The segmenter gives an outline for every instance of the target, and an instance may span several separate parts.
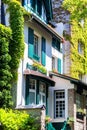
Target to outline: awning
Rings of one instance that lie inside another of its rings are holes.
[[[49,85],[54,86],[55,85],[55,81],[51,78],[50,77],[43,74],[37,71],[32,70],[28,69],[27,68],[24,72],[24,75],[29,75],[34,76],[40,78],[48,83]]]

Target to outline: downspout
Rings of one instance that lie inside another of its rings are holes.
[[[5,20],[5,12],[4,8],[4,4],[1,0],[1,24],[6,25]]]

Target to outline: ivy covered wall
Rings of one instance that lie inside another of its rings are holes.
[[[64,0],[63,3],[63,5],[64,9],[69,11],[70,13],[70,23],[69,23],[71,26],[71,35],[69,39],[71,43],[71,56],[70,54],[71,60],[71,76],[75,78],[79,78],[79,75],[82,75],[87,74],[87,18],[86,13],[87,15],[87,9],[86,4],[87,6],[87,0],[73,1],[75,0]],[[81,48],[83,52],[81,54],[78,49],[79,49],[79,43],[81,43],[82,47],[83,48]]]
[[[19,66],[20,60],[23,56],[24,52],[24,16],[23,18],[24,11],[21,5],[21,3],[16,0],[3,0],[5,4],[6,3],[8,5],[8,9],[10,16],[9,23],[10,21],[10,27],[12,31],[12,39],[9,45],[10,52],[9,50],[9,52],[11,56],[10,67],[11,67],[11,71],[13,75],[13,79],[14,81],[17,80],[17,70]]]

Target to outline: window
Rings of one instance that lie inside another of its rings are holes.
[[[38,55],[38,38],[35,34],[34,36],[34,54],[37,55]]]
[[[60,47],[61,43],[60,45],[60,40],[56,38],[52,38],[52,46],[59,51],[60,51]]]
[[[79,94],[76,94],[76,103],[77,109],[78,109],[82,108],[83,110],[83,96]]]
[[[37,12],[39,15],[40,17],[42,14],[42,1],[41,0],[37,0]]]
[[[33,10],[35,10],[36,0],[30,0],[30,3]]]
[[[55,69],[55,59],[56,58],[52,57],[52,70]]]
[[[61,59],[60,58],[52,57],[52,70],[55,72],[61,73]]]
[[[83,54],[83,44],[82,43],[78,43],[78,52],[81,54]]]
[[[42,82],[40,82],[39,91],[40,101],[39,99],[39,104],[43,104],[46,105],[46,84]]]
[[[60,91],[55,91],[55,118],[64,118],[65,116],[65,91],[63,90],[58,90]]]
[[[29,104],[36,104],[36,80],[34,79],[30,79],[29,82]]]

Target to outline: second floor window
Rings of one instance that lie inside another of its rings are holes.
[[[60,51],[60,47],[61,43],[60,45],[60,40],[56,38],[53,37],[52,40],[52,47],[53,47],[59,51]]]
[[[79,54],[83,54],[83,44],[82,43],[78,43],[78,52]]]
[[[61,59],[60,58],[52,57],[52,70],[55,72],[61,73],[62,72],[61,69]]]
[[[35,34],[34,37],[34,54],[38,55],[38,38]]]

